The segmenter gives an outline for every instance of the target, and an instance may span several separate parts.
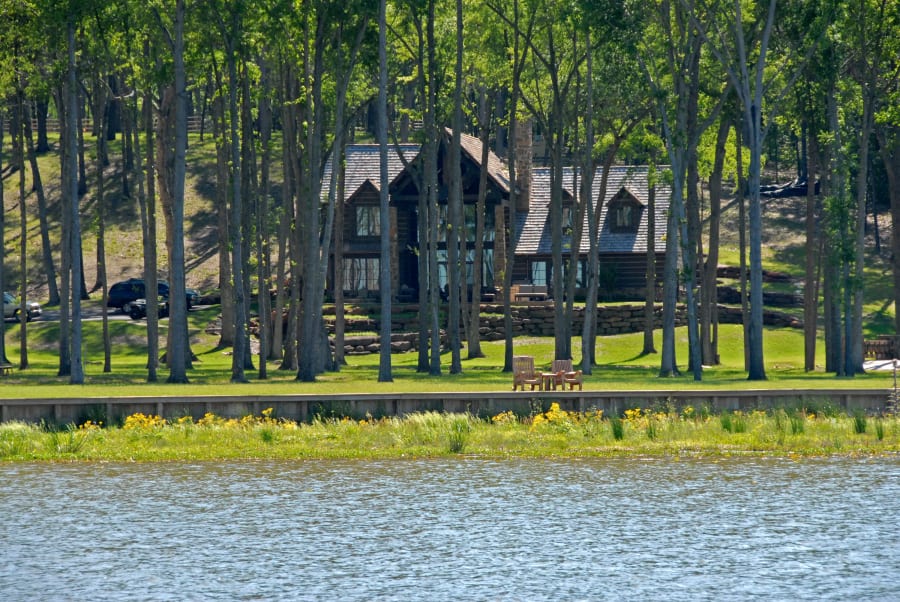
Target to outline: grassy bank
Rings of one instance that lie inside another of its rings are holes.
[[[483,457],[595,457],[629,455],[665,456],[700,455],[725,456],[746,454],[792,456],[897,454],[900,450],[900,420],[896,415],[879,417],[833,413],[828,407],[781,409],[765,412],[711,414],[704,408],[687,407],[681,410],[628,410],[624,417],[607,417],[598,412],[577,413],[564,411],[554,404],[547,412],[521,417],[508,412],[483,420],[467,414],[420,413],[401,418],[356,420],[344,419],[314,420],[310,425],[274,418],[270,410],[240,419],[225,419],[209,414],[196,422],[188,417],[172,421],[140,414],[128,417],[122,426],[111,427],[91,422],[57,431],[20,423],[0,424],[0,461],[203,461],[237,459],[373,459],[442,457],[468,455]]]

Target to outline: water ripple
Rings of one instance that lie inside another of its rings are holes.
[[[217,464],[152,464],[0,465],[0,503],[6,519],[0,522],[0,590],[5,600],[424,600],[889,600],[897,596],[896,579],[900,572],[900,549],[893,522],[900,513],[900,462],[896,459],[749,459],[729,460],[430,460],[375,462],[241,462]]]

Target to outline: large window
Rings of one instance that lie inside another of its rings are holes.
[[[488,248],[483,249],[482,266],[482,286],[487,287],[493,286],[494,281],[493,260],[493,249]],[[437,251],[439,285],[442,289],[447,285],[449,280],[448,273],[448,257],[446,249],[441,249]],[[466,267],[466,283],[471,286],[474,281],[473,270],[474,266],[475,252],[473,248],[466,251],[465,263]]]
[[[531,283],[535,285],[542,285],[546,286],[548,283],[547,279],[548,273],[546,261],[535,261],[531,263]]]
[[[380,268],[380,258],[344,258],[343,287],[345,291],[349,291],[351,294],[360,292],[380,290],[379,282]]]
[[[356,235],[362,237],[373,237],[380,236],[380,207],[375,205],[356,206]]]
[[[466,237],[468,243],[475,243],[476,225],[476,215],[477,205],[470,204],[465,206],[465,219]],[[485,213],[484,228],[484,241],[487,242],[493,241],[495,238],[494,225],[495,227],[494,210],[488,206]]]
[[[477,205],[471,204],[464,205],[465,234],[467,243],[474,243],[476,231],[476,215]],[[449,225],[449,218],[448,207],[445,203],[439,206],[439,225],[438,240],[441,242],[447,242]],[[484,234],[484,242],[490,242],[495,240],[495,216],[492,208],[487,208],[485,215]]]

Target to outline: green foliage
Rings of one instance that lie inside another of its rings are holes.
[[[864,411],[859,411],[859,410],[853,413],[853,426],[855,434],[865,434],[867,430],[867,426],[868,422],[867,417]]]
[[[616,441],[620,441],[624,439],[625,434],[624,429],[624,423],[622,419],[618,416],[610,417],[610,427],[611,433],[613,437]]]

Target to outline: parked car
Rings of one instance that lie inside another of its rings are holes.
[[[139,278],[132,278],[117,283],[109,288],[107,306],[117,308],[124,313],[130,313],[132,303],[138,299],[146,299],[146,289],[144,280]],[[198,291],[186,287],[186,297],[187,309],[190,309],[199,302],[200,297]],[[157,284],[157,294],[168,299],[170,287],[168,283],[160,280]]]
[[[144,298],[139,298],[130,303],[129,316],[135,320],[146,318],[147,314],[147,300]],[[168,300],[164,297],[160,296],[158,302],[158,309],[157,313],[159,318],[167,317],[169,314]]]
[[[3,292],[4,302],[4,319],[15,318],[17,321],[21,319],[21,307],[19,301],[10,292]],[[26,321],[30,321],[36,317],[42,315],[42,309],[39,303],[34,301],[28,300],[26,303]]]

